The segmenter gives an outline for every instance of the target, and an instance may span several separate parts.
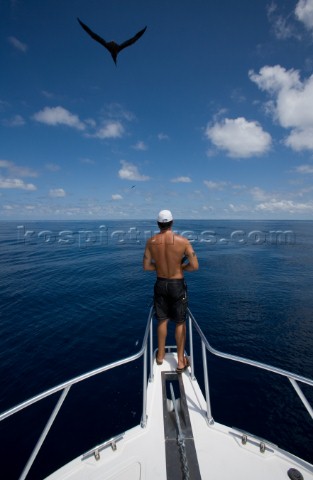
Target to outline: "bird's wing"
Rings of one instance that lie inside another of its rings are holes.
[[[122,43],[123,44],[119,45],[119,51],[133,44],[134,43],[143,35],[147,28],[147,25],[145,28],[139,31],[136,35]]]
[[[78,18],[77,19],[78,21],[82,27],[93,39],[97,41],[101,44],[107,48],[107,42],[101,37],[95,33],[86,25]]]

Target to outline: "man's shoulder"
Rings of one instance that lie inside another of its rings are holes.
[[[188,239],[186,237],[176,234],[174,234],[174,238],[175,242],[176,240],[182,243],[187,244],[189,243]]]
[[[158,234],[155,235],[147,239],[146,244],[147,246],[155,244],[159,242],[160,235]]]

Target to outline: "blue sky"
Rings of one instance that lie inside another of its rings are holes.
[[[313,0],[193,0],[58,0],[0,0],[0,69],[0,219],[152,219],[160,209],[171,209],[176,218],[213,219],[313,219]],[[116,67],[108,51],[89,37],[77,22],[77,17],[106,40],[125,41],[147,25],[146,33],[133,45],[119,53]]]

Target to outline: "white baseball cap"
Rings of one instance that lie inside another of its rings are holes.
[[[159,212],[157,219],[158,223],[167,223],[173,220],[173,217],[171,211],[167,210],[163,210]]]

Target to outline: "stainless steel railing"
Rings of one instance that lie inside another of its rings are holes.
[[[210,424],[214,422],[212,415],[211,409],[209,385],[206,352],[207,351],[214,355],[219,357],[248,365],[280,375],[284,377],[288,378],[312,419],[313,419],[313,409],[299,386],[298,382],[313,386],[313,380],[307,378],[279,368],[256,361],[234,355],[228,354],[217,350],[212,347],[204,335],[201,329],[190,310],[188,310],[189,322],[189,337],[190,345],[191,367],[191,375],[193,379],[194,377],[193,346],[193,331],[192,326],[194,326],[199,335],[201,340],[203,369],[205,392],[205,397],[207,405],[207,418]]]
[[[153,382],[153,364],[154,360],[153,337],[153,326],[154,308],[151,307],[149,313],[141,348],[138,352],[128,357],[109,364],[76,377],[46,391],[6,411],[0,415],[0,422],[20,411],[58,392],[61,392],[53,411],[48,420],[38,440],[34,449],[21,474],[18,480],[24,480],[27,476],[31,467],[35,460],[53,423],[59,412],[72,386],[85,380],[109,370],[134,361],[143,356],[143,399],[141,425],[144,429],[147,424],[147,382]],[[303,383],[313,386],[313,380],[307,378],[287,371],[279,368],[245,358],[225,353],[214,349],[209,343],[190,310],[188,308],[189,330],[189,339],[191,366],[191,378],[195,380],[194,367],[193,326],[199,335],[201,340],[202,359],[204,380],[205,396],[207,407],[207,419],[210,424],[214,423],[211,410],[209,382],[207,363],[207,351],[214,355],[236,362],[247,364],[288,378],[313,420],[313,410],[302,391],[298,383]],[[119,437],[106,442],[102,445],[97,447],[86,454],[88,456],[92,453],[98,452],[101,448],[105,448],[106,444],[111,444],[119,439]],[[148,379],[148,350],[149,356],[150,371]],[[165,347],[169,350],[175,349],[177,347]]]
[[[0,422],[22,410],[58,392],[62,392],[52,413],[41,434],[32,453],[21,474],[18,480],[25,480],[51,428],[72,386],[85,380],[104,372],[136,360],[143,356],[144,360],[143,372],[143,408],[141,426],[144,428],[147,422],[146,406],[147,394],[146,390],[148,378],[147,373],[148,369],[147,364],[147,358],[148,354],[147,349],[149,334],[150,336],[150,371],[152,371],[153,359],[153,339],[152,341],[153,326],[152,321],[154,313],[153,307],[151,307],[149,313],[141,348],[137,353],[128,357],[109,364],[76,377],[46,391],[6,411],[0,415]]]

